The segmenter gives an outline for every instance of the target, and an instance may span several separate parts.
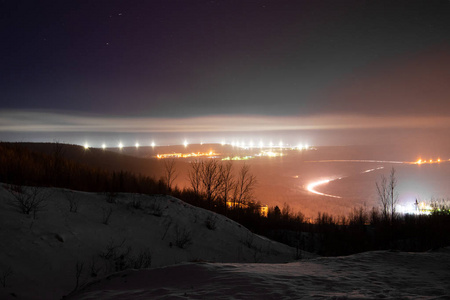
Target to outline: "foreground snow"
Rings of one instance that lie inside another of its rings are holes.
[[[400,253],[384,251],[370,252],[345,257],[323,258],[284,264],[234,264],[212,263],[190,263],[149,270],[121,272],[93,284],[80,291],[70,299],[212,299],[450,299],[450,249],[444,249],[438,252],[418,253]]]
[[[406,253],[382,251],[363,253],[347,257],[317,258],[307,253],[302,253],[303,260],[294,263],[295,249],[252,234],[247,229],[223,216],[192,206],[170,196],[152,196],[129,194],[120,194],[113,199],[115,203],[108,203],[106,195],[70,191],[61,189],[41,189],[47,197],[44,208],[35,216],[22,214],[14,206],[14,196],[0,183],[0,299],[61,299],[65,294],[70,299],[156,299],[161,298],[184,299],[330,299],[450,299],[450,248],[424,253]],[[151,264],[149,269],[117,271],[126,261],[125,257],[134,258],[135,264],[140,253],[145,254],[142,261]],[[68,199],[72,197],[78,205],[78,212],[70,212]],[[110,219],[104,220],[110,210]]]
[[[5,273],[5,287],[0,284],[0,299],[58,299],[85,284],[124,268],[128,258],[134,258],[133,268],[141,253],[142,266],[147,267],[151,261],[151,268],[167,266],[190,261],[227,262],[256,262],[279,263],[293,261],[296,255],[295,249],[253,234],[248,230],[230,219],[190,205],[178,199],[168,196],[152,196],[133,194],[120,194],[112,199],[114,203],[107,202],[107,195],[72,191],[61,189],[40,189],[46,197],[45,206],[36,216],[21,214],[14,205],[14,196],[0,183],[0,280]],[[78,212],[69,212],[69,197],[78,204]],[[106,222],[109,211],[111,216]],[[77,285],[77,267],[79,272]]]

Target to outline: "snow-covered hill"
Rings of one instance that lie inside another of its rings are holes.
[[[223,216],[190,205],[178,199],[168,196],[153,196],[130,194],[107,195],[46,188],[39,189],[37,198],[44,197],[45,201],[35,216],[21,213],[18,209],[16,197],[21,195],[16,192],[11,193],[2,183],[0,190],[0,276],[2,280],[0,288],[0,299],[59,299],[63,296],[91,281],[96,280],[114,272],[129,268],[162,267],[189,262],[204,262],[233,263],[254,262],[281,263],[295,260],[295,249],[253,234],[248,230],[235,222]],[[71,202],[73,211],[77,205],[77,212],[70,211]]]
[[[362,253],[346,257],[318,258],[303,252],[303,260],[295,261],[295,249],[253,234],[245,228],[223,216],[192,206],[170,196],[151,196],[131,194],[108,195],[70,191],[62,189],[39,189],[40,195],[46,199],[36,217],[18,212],[16,197],[4,185],[0,185],[0,299],[61,299],[65,294],[70,299],[301,299],[450,299],[450,248],[424,253],[408,253],[381,251]]]

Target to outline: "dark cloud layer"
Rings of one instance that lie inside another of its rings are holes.
[[[2,133],[13,127],[17,133],[18,120],[36,128],[53,128],[52,118],[46,123],[29,124],[28,119],[13,119],[10,112],[36,112],[52,114],[56,111],[65,117],[75,112],[74,118],[98,116],[100,123],[107,118],[124,118],[134,124],[146,119],[150,125],[161,119],[172,120],[174,124],[182,124],[181,120],[221,116],[237,118],[251,115],[258,119],[277,120],[281,115],[293,120],[297,117],[324,121],[325,126],[341,116],[367,116],[367,128],[373,125],[373,117],[401,117],[401,121],[411,117],[448,116],[450,112],[450,17],[450,1],[277,1],[19,1],[7,0],[0,3],[0,34],[2,42],[0,64],[2,70],[0,112],[11,117],[2,119]],[[174,131],[186,131],[186,126],[170,127]],[[391,119],[386,119],[385,124],[392,124]],[[309,126],[319,126],[313,121]]]

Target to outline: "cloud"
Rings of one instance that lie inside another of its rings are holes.
[[[125,132],[146,133],[159,132],[163,133],[188,132],[253,132],[287,130],[315,130],[350,129],[387,129],[391,128],[402,129],[425,128],[450,128],[450,117],[426,117],[394,116],[384,117],[346,114],[342,115],[291,116],[234,115],[222,115],[184,118],[159,118],[98,116],[68,113],[66,112],[4,110],[0,112],[0,132]]]

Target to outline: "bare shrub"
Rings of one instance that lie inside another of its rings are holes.
[[[69,212],[77,213],[79,206],[79,200],[75,198],[75,193],[71,191],[68,191],[64,193],[64,194],[69,205]]]
[[[42,210],[45,206],[45,203],[49,195],[43,192],[43,189],[36,187],[30,187],[26,188],[21,185],[12,185],[8,187],[8,191],[14,196],[14,200],[12,201],[12,205],[18,209],[21,213],[29,215],[29,214],[33,213],[33,217],[35,220],[37,212]]]
[[[109,203],[113,203],[113,204],[117,203],[118,192],[114,192],[110,191],[112,192],[108,192],[105,194],[106,200]]]
[[[97,261],[95,257],[96,256],[93,256],[91,261],[90,268],[90,276],[93,277],[97,277],[99,274],[102,268],[97,265]]]
[[[13,275],[13,272],[11,267],[9,266],[1,273],[0,278],[0,282],[1,284],[4,288],[7,287],[7,281],[9,277]]]
[[[241,242],[246,246],[251,249],[254,247],[254,235],[251,233],[247,233],[245,237],[246,238],[241,239]]]
[[[102,223],[106,225],[108,225],[110,221],[111,216],[113,212],[113,208],[111,207],[105,208],[107,207],[103,207],[102,210]]]
[[[122,271],[128,267],[128,263],[129,256],[131,252],[131,247],[124,248],[124,246],[126,239],[123,239],[120,243],[116,243],[112,238],[107,246],[105,250],[99,253],[99,255],[105,262],[105,271],[108,273],[114,271]]]
[[[134,197],[132,201],[127,203],[127,208],[131,209],[132,207],[132,209],[141,210],[143,209],[142,202],[141,200],[135,198]]]
[[[100,252],[99,255],[105,262],[105,272],[109,273],[113,271],[120,271],[131,268],[136,269],[150,268],[152,261],[152,254],[148,248],[142,250],[135,255],[132,255],[132,248],[129,246],[125,248],[125,238],[120,242],[115,242],[112,238],[107,245],[104,251]],[[91,268],[91,276],[94,277],[98,275],[99,269],[96,265],[94,259]]]
[[[245,237],[246,238],[241,239],[241,242],[247,247],[251,250],[252,250],[252,254],[254,262],[260,262],[262,258],[262,246],[257,246],[254,239],[254,234],[250,233],[247,233]]]
[[[171,226],[173,222],[172,218],[169,215],[168,217],[164,219],[163,223],[164,227],[164,232],[161,240],[164,240],[167,234],[167,233]]]
[[[156,200],[147,206],[146,207],[146,211],[147,213],[155,216],[160,217],[162,216],[163,210],[160,203],[157,203]]]
[[[152,256],[150,251],[147,247],[147,249],[141,250],[137,255],[130,257],[130,259],[129,264],[131,268],[136,269],[143,269],[148,268],[151,266],[152,260]]]
[[[215,230],[217,227],[217,216],[213,215],[208,215],[208,216],[205,221],[205,223],[206,227],[210,230]]]
[[[185,228],[180,229],[177,225],[175,228],[175,245],[181,249],[184,249],[189,246],[192,242],[192,235],[190,231],[189,231]]]
[[[82,262],[77,261],[76,263],[75,270],[75,276],[76,282],[75,286],[73,290],[73,292],[77,290],[79,286],[80,282],[81,275],[84,267],[84,263]]]

